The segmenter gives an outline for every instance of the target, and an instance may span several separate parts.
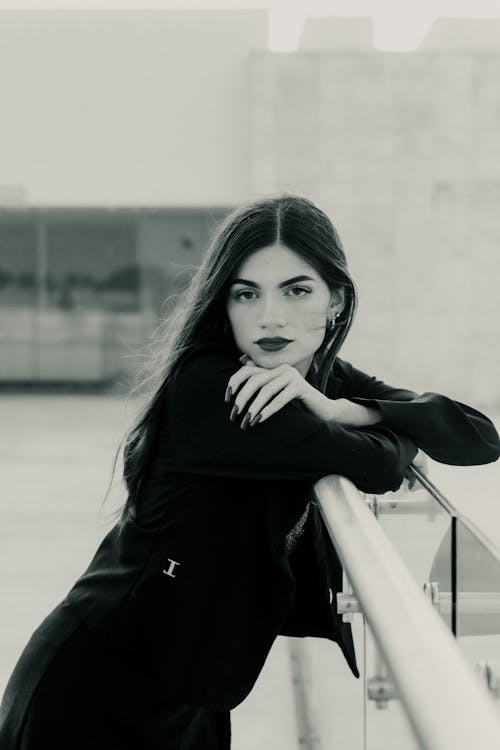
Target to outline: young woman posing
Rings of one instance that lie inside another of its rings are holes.
[[[499,437],[490,419],[471,407],[434,392],[420,394],[387,385],[336,356],[352,324],[357,298],[339,237],[328,217],[309,200],[284,193],[234,210],[219,227],[203,262],[170,320],[150,371],[151,394],[124,444],[124,472],[128,496],[118,521],[103,540],[89,566],[60,603],[37,628],[19,658],[4,695],[1,712],[0,739],[2,750],[217,750],[230,747],[230,711],[248,696],[277,634],[328,638],[339,645],[354,676],[359,676],[349,624],[336,614],[336,593],[342,587],[342,569],[314,499],[313,485],[323,475],[343,474],[365,493],[398,491],[413,461],[425,469],[425,455],[448,464],[483,464],[499,457]]]

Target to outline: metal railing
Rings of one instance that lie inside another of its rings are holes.
[[[380,652],[389,670],[418,743],[423,750],[468,750],[474,744],[484,750],[500,747],[500,721],[491,700],[466,662],[453,636],[418,586],[385,534],[368,504],[349,480],[341,476],[329,475],[318,480],[314,487],[320,510],[335,548]],[[451,515],[455,516],[455,509],[425,477],[417,477]]]

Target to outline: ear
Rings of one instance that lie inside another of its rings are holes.
[[[340,314],[344,309],[346,304],[345,293],[345,287],[339,287],[339,288],[332,290],[330,298],[330,310]]]

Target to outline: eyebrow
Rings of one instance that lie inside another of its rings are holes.
[[[300,275],[280,283],[277,287],[282,288],[290,284],[302,281],[315,281],[314,279],[306,275]],[[239,283],[255,288],[257,288],[260,286],[255,282],[239,278],[235,278],[231,283],[230,286]]]

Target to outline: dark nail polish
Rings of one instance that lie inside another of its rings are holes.
[[[251,418],[251,417],[250,413],[247,412],[241,423],[240,428],[244,430],[245,429],[246,429]]]
[[[228,386],[226,390],[225,397],[225,401],[226,403],[229,402],[232,396],[232,390],[230,386]]]
[[[262,414],[259,412],[258,414],[254,416],[250,423],[250,427],[252,427],[260,421],[262,417]]]
[[[230,414],[230,419],[233,423],[234,422],[239,411],[238,406],[235,404],[232,409],[231,413]]]

